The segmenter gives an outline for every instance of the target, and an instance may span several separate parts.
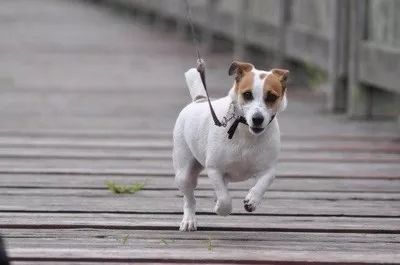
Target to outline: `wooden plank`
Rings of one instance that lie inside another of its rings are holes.
[[[329,1],[323,2],[316,0],[311,0],[304,3],[298,1],[294,1],[293,3],[291,15],[294,26],[308,29],[318,34],[326,36],[330,36],[332,30],[330,26],[332,19],[332,15],[333,15],[330,11],[334,9],[334,3]]]
[[[84,149],[123,149],[146,150],[170,150],[172,147],[172,139],[107,139],[103,140],[97,139],[89,139],[37,138],[30,138],[8,137],[6,138],[0,138],[0,147],[5,148],[18,148],[41,147],[67,148]],[[342,152],[377,152],[400,153],[400,144],[397,139],[390,139],[388,140],[372,142],[355,140],[350,142],[348,141],[344,142],[339,140],[323,141],[282,141],[282,150],[287,151],[306,151],[310,152],[319,151]]]
[[[280,168],[277,175],[281,177],[296,177],[301,178],[305,177],[322,178],[347,178],[398,179],[399,175],[398,164],[379,164],[372,167],[365,164],[351,164],[344,167],[340,164],[324,163],[279,163]],[[161,168],[159,164],[157,165],[133,167],[131,163],[128,167],[121,168],[121,167],[114,168],[104,167],[96,168],[87,166],[80,168],[75,166],[71,167],[59,167],[51,168],[46,165],[43,167],[26,167],[26,164],[22,167],[11,167],[8,165],[5,167],[0,167],[0,174],[37,174],[42,175],[46,174],[81,175],[95,175],[112,176],[110,175],[127,176],[138,175],[151,177],[152,176],[174,175],[172,168]]]
[[[351,233],[381,233],[400,234],[399,218],[356,217],[334,216],[276,216],[273,215],[261,216],[232,215],[227,218],[222,218],[214,214],[203,214],[198,216],[199,225],[198,229],[204,231],[272,231],[323,232],[336,233],[340,232]],[[151,213],[141,214],[117,213],[28,213],[2,212],[0,216],[0,228],[4,229],[9,228],[39,229],[70,228],[120,229],[139,230],[153,230],[157,229],[170,230],[177,230],[181,218],[181,214],[155,214]]]
[[[86,130],[80,129],[38,129],[17,130],[9,128],[0,128],[0,137],[43,138],[72,138],[109,139],[133,139],[137,138],[144,139],[150,139],[157,138],[170,140],[172,137],[172,130],[160,129],[154,130],[143,128],[137,128],[133,130],[109,130],[99,129],[95,130],[91,129]],[[379,132],[381,133],[366,131],[358,131],[355,133],[350,134],[345,132],[334,134],[305,134],[297,131],[295,135],[288,132],[282,132],[281,137],[285,141],[289,140],[314,141],[354,141],[399,141],[399,135],[388,132]]]
[[[400,42],[400,37],[398,33],[398,25],[400,21],[397,15],[400,10],[399,4],[394,0],[389,1],[385,0],[377,0],[373,1],[368,1],[368,10],[370,18],[367,25],[368,37],[374,42],[383,45],[391,47],[396,47]]]
[[[3,168],[14,168],[44,167],[44,165],[54,168],[72,167],[71,165],[81,168],[89,167],[96,168],[102,168],[104,167],[125,169],[134,167],[139,168],[147,167],[162,168],[171,168],[172,164],[172,151],[162,151],[159,156],[154,150],[152,154],[145,151],[124,151],[125,155],[121,155],[106,151],[98,150],[86,152],[68,150],[65,152],[54,149],[49,152],[39,152],[34,148],[30,148],[34,152],[21,150],[10,152],[3,152],[0,147],[0,167]],[[279,160],[282,167],[292,164],[307,164],[318,168],[318,164],[324,165],[328,168],[337,166],[331,163],[341,162],[349,166],[348,171],[352,168],[378,167],[383,165],[387,165],[387,169],[399,167],[397,165],[400,159],[400,155],[396,154],[386,154],[376,155],[377,159],[372,154],[360,155],[355,154],[353,159],[349,153],[343,157],[340,153],[337,155],[331,155],[325,152],[325,158],[324,154],[312,153],[308,155],[301,156],[300,152],[292,153],[287,155],[285,151]]]
[[[400,71],[400,67],[398,67],[396,62],[400,61],[400,49],[397,49],[384,46],[369,41],[361,43],[360,52],[359,75],[360,81],[364,84],[377,87],[380,89],[371,89],[371,108],[370,112],[377,117],[393,117],[397,118],[400,113],[400,90],[393,80],[391,79],[399,75]]]
[[[57,138],[89,138],[93,139],[100,138],[104,139],[111,138],[125,139],[140,138],[163,138],[172,139],[172,131],[168,130],[154,130],[146,129],[124,130],[90,130],[62,129],[45,129],[47,130],[40,129],[22,130],[24,131],[8,128],[0,128],[0,137],[24,137],[33,138],[37,137],[42,138],[42,137]]]
[[[120,117],[116,116],[75,116],[45,115],[32,117],[16,116],[12,119],[4,119],[2,127],[16,128],[21,130],[34,128],[53,129],[57,128],[89,130],[95,128],[102,130],[134,130],[138,128],[147,128],[157,130],[171,130],[179,110],[185,103],[169,106],[175,110],[173,114],[167,110],[161,109],[156,113],[149,113],[143,112],[139,115],[135,114]],[[296,91],[291,89],[291,96],[290,107],[287,112],[283,113],[279,119],[280,127],[283,132],[298,132],[296,125],[301,124],[304,126],[301,134],[308,134],[312,135],[319,134],[327,135],[336,134],[340,135],[357,134],[359,132],[363,135],[375,134],[384,136],[388,135],[394,137],[398,136],[396,124],[390,121],[375,123],[356,122],[346,123],[344,117],[318,116],[314,110],[320,108],[319,103],[322,99],[309,95],[309,100],[299,100],[292,94]],[[289,110],[296,110],[297,115],[290,114]],[[165,116],[159,116],[161,111]],[[223,75],[226,75],[225,70]]]
[[[348,9],[348,3],[345,1],[335,1],[331,3],[332,7],[330,15],[331,21],[329,44],[329,55],[328,60],[329,64],[327,74],[328,72],[328,80],[327,103],[327,108],[332,111],[341,111],[345,110],[346,104],[345,76],[347,73],[347,41]]]
[[[149,150],[138,150],[116,149],[109,150],[95,149],[90,149],[58,148],[41,147],[5,148],[0,148],[0,159],[58,159],[69,160],[73,159],[88,160],[138,160],[142,161],[149,160],[157,161],[159,160],[170,161],[172,158],[171,150],[157,150],[157,152]],[[283,150],[280,154],[279,161],[284,162],[319,162],[342,163],[400,163],[400,154],[394,153],[351,152],[336,152],[318,151],[314,152],[288,151]]]
[[[37,195],[23,194],[23,191],[11,196],[12,188],[6,194],[0,194],[0,211],[33,212],[110,212],[141,213],[150,211],[156,213],[181,213],[182,200],[175,191],[141,191],[134,195],[114,195],[107,191],[79,190],[58,190],[52,189],[47,192],[44,191]],[[384,195],[380,194],[367,195],[363,194],[326,194],[304,193],[304,198],[299,198],[297,193],[292,196],[285,192],[286,197],[274,197],[271,191],[264,202],[260,204],[254,214],[271,215],[298,215],[339,216],[378,216],[399,217],[400,204],[393,194]],[[210,193],[197,199],[197,207],[199,213],[211,213],[215,202]],[[243,208],[243,199],[248,192],[243,192],[240,196],[233,198],[233,213],[249,215]]]
[[[393,48],[376,44],[372,42],[363,42],[360,50],[359,75],[360,81],[377,86],[379,87],[398,94],[400,93],[400,89],[398,85],[394,80],[396,80],[400,74],[400,67],[397,65],[400,60],[400,48]]]
[[[101,130],[67,129],[59,130],[55,129],[37,130],[28,129],[23,131],[12,129],[0,128],[0,138],[11,139],[38,139],[47,138],[52,139],[75,140],[76,138],[84,140],[88,138],[90,139],[113,140],[122,140],[147,139],[145,140],[157,139],[171,141],[172,139],[172,130],[158,128],[157,130],[151,129],[136,128],[133,130]],[[372,132],[368,130],[365,131],[359,131],[352,133],[345,132],[339,133],[320,133],[316,132],[311,134],[300,132],[293,134],[289,132],[282,132],[281,138],[286,141],[328,141],[356,141],[395,142],[400,140],[398,134],[387,132]]]
[[[283,0],[285,1],[280,1],[279,6],[279,24],[278,28],[280,33],[278,38],[279,38],[277,49],[277,56],[275,60],[278,65],[284,65],[287,47],[287,28],[289,27],[290,23],[291,10],[293,2],[290,0]]]
[[[328,70],[328,65],[326,61],[326,57],[329,53],[329,41],[326,36],[321,35],[310,29],[295,27],[288,27],[287,30],[286,42],[287,46],[287,56],[302,61],[313,64],[324,70]]]
[[[124,262],[168,260],[173,261],[190,261],[195,262],[206,261],[232,262],[237,259],[243,262],[277,261],[318,262],[329,262],[334,261],[341,264],[348,262],[389,263],[396,263],[400,257],[398,241],[400,235],[374,234],[346,234],[271,232],[209,232],[183,233],[176,231],[136,231],[132,233],[128,230],[63,229],[45,230],[38,229],[34,231],[21,229],[13,230],[6,229],[4,233],[9,243],[9,252],[12,259],[36,259],[46,257],[46,259],[93,261],[120,261]],[[128,235],[125,245],[122,240]],[[230,251],[233,247],[236,251]],[[91,242],[90,247],[87,242]]]
[[[386,252],[373,253],[373,251],[365,253],[357,253],[341,252],[333,253],[335,249],[341,247],[331,248],[331,252],[316,253],[314,249],[297,252],[291,250],[263,249],[257,249],[256,246],[240,248],[236,245],[218,248],[218,254],[207,250],[207,243],[202,242],[201,247],[196,248],[192,245],[179,245],[177,250],[172,251],[163,247],[158,247],[145,246],[146,250],[140,249],[116,249],[110,250],[110,246],[94,250],[90,249],[71,249],[67,247],[54,249],[50,247],[44,248],[14,248],[10,249],[11,257],[15,260],[64,260],[69,262],[78,260],[83,261],[106,262],[126,262],[130,264],[140,262],[163,261],[184,263],[207,262],[213,263],[217,262],[228,263],[237,263],[237,260],[244,264],[248,263],[279,264],[283,262],[297,264],[295,263],[312,264],[339,264],[343,265],[364,264],[377,264],[382,263],[395,264],[400,256],[394,252],[390,253]],[[233,247],[239,249],[228,255]]]
[[[146,176],[153,175],[173,175],[172,161],[151,161],[147,160],[143,161],[113,160],[78,160],[48,159],[44,160],[32,159],[0,159],[0,174],[22,174],[26,173],[37,174],[85,174],[108,175],[137,175],[141,174]],[[278,164],[277,175],[285,177],[291,176],[306,177],[348,177],[355,178],[359,177],[364,178],[391,178],[393,179],[400,178],[400,165],[396,163],[346,163],[344,167],[341,163],[318,162],[314,162],[282,162]]]
[[[359,1],[352,1],[349,5],[350,9],[349,22],[349,62],[348,69],[349,75],[347,109],[347,114],[351,117],[360,118],[370,118],[371,114],[371,97],[370,92],[367,88],[362,86],[360,78],[360,55],[361,41],[365,38],[364,33],[366,18],[366,0],[361,0]]]
[[[49,243],[43,242],[44,246],[48,245],[53,239],[72,239],[76,238],[79,245],[86,240],[91,239],[97,243],[102,243],[107,244],[128,234],[131,235],[130,245],[146,243],[146,240],[153,241],[158,241],[163,238],[167,240],[176,240],[177,245],[186,241],[190,244],[194,241],[199,241],[208,240],[211,235],[212,240],[219,241],[223,244],[227,241],[240,240],[247,238],[249,243],[253,244],[258,241],[266,247],[274,242],[279,245],[287,241],[289,246],[300,242],[304,243],[304,247],[315,247],[315,241],[323,243],[330,243],[334,246],[339,243],[352,245],[367,243],[377,243],[378,247],[382,243],[394,243],[387,245],[387,250],[395,250],[400,247],[396,242],[400,238],[400,234],[350,233],[322,233],[289,232],[251,231],[200,231],[197,233],[183,233],[178,231],[162,230],[137,230],[132,233],[127,229],[112,230],[106,228],[102,229],[66,228],[55,228],[51,229],[38,229],[34,230],[28,229],[4,229],[4,238],[10,240],[15,239],[14,242],[21,242],[20,237],[25,237],[26,242],[25,246],[30,245],[29,241],[44,239],[50,239]],[[363,251],[370,251],[373,245],[368,246],[370,247],[356,249]],[[60,242],[55,246],[61,246],[69,242]],[[93,244],[94,248],[99,247],[99,245]]]
[[[147,177],[142,175],[118,176],[112,175],[50,175],[11,174],[13,175],[2,174],[0,177],[0,188],[45,188],[49,189],[54,188],[77,189],[105,189],[105,181],[113,181],[123,184],[129,184],[137,182],[146,182],[144,189],[166,189],[178,190],[174,182],[174,178],[172,175],[158,176],[151,176]],[[286,178],[276,177],[268,191],[329,191],[352,192],[370,192],[395,193],[400,190],[400,179],[368,179],[326,178]],[[244,182],[232,183],[229,186],[230,190],[248,190],[254,183],[253,179]],[[207,189],[213,189],[208,178],[204,176],[200,176],[196,190]]]

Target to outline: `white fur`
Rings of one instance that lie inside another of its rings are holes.
[[[200,172],[205,169],[215,190],[217,200],[214,210],[217,214],[225,216],[230,214],[232,210],[232,200],[227,188],[227,183],[232,182],[243,181],[253,177],[257,179],[255,186],[251,188],[245,199],[245,209],[252,212],[262,200],[264,194],[274,178],[280,145],[280,135],[277,117],[267,126],[271,116],[275,113],[283,110],[287,105],[285,96],[276,109],[268,109],[263,100],[263,81],[258,78],[260,73],[272,74],[271,73],[254,69],[254,79],[253,88],[254,100],[245,104],[237,103],[237,96],[234,87],[230,90],[229,95],[212,102],[215,112],[220,119],[227,114],[230,105],[233,100],[250,126],[239,124],[237,129],[232,139],[228,139],[227,132],[231,123],[225,128],[214,125],[207,102],[193,102],[185,107],[178,116],[173,133],[174,138],[173,159],[176,183],[184,196],[183,217],[180,227],[181,231],[197,230],[197,224],[195,214],[195,204],[194,189],[197,184],[197,179]],[[249,128],[253,126],[251,119],[252,115],[257,112],[261,112],[265,119],[262,125],[264,129],[262,133],[256,134]],[[192,75],[187,83],[190,91],[198,91],[190,85],[196,83],[196,75]],[[192,98],[196,100],[196,94],[192,92]]]

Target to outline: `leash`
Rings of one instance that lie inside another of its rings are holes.
[[[213,119],[215,125],[219,127],[226,127],[229,121],[236,118],[228,130],[228,138],[231,140],[240,122],[248,126],[246,119],[242,116],[236,116],[235,111],[235,107],[232,115],[230,118],[224,117],[222,123],[218,118],[215,112],[210,100],[206,83],[206,78],[205,61],[202,59],[199,47],[199,41],[197,37],[193,23],[191,18],[192,16],[191,8],[189,4],[189,0],[185,0],[186,10],[186,19],[189,25],[191,33],[193,44],[195,46],[197,59],[197,66],[196,68],[200,75],[202,83],[204,87],[209,107],[211,115]],[[275,113],[271,118],[267,126],[270,124],[275,117]]]
[[[200,75],[202,83],[204,87],[206,93],[207,99],[211,114],[212,117],[215,125],[219,127],[223,126],[223,124],[221,123],[216,115],[211,103],[208,92],[206,83],[205,70],[205,63],[204,61],[201,57],[199,46],[199,42],[196,36],[197,36],[195,32],[194,26],[192,21],[191,16],[192,15],[190,6],[188,0],[185,0],[186,8],[186,18],[190,27],[193,43],[196,49],[197,61],[197,66],[196,68]]]

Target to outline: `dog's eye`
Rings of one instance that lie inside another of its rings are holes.
[[[268,92],[266,97],[265,99],[266,103],[273,103],[278,99],[278,95],[277,97],[276,95],[269,92]]]
[[[242,94],[242,95],[244,99],[244,100],[249,101],[253,99],[253,96],[251,92],[249,91],[245,92]]]

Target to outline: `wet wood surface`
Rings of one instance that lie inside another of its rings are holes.
[[[282,148],[277,178],[254,213],[245,212],[242,202],[253,180],[230,185],[233,200],[233,214],[228,217],[219,217],[213,213],[214,200],[212,187],[205,173],[200,178],[197,190],[199,231],[192,233],[179,233],[178,228],[182,213],[182,198],[174,183],[171,156],[173,123],[180,110],[189,100],[182,73],[194,64],[193,49],[190,43],[169,32],[101,6],[83,1],[45,0],[13,0],[0,3],[0,175],[0,229],[13,264],[120,264],[145,263],[150,264],[195,263],[216,264],[229,263],[252,264],[355,264],[400,263],[400,138],[397,124],[385,121],[356,121],[323,112],[323,97],[319,94],[294,85],[288,88],[289,107],[279,118],[282,135]],[[218,96],[226,94],[232,82],[226,72],[232,56],[226,53],[208,56],[209,82],[213,95]],[[107,180],[122,184],[144,183],[144,188],[135,194],[114,194],[106,188]]]

